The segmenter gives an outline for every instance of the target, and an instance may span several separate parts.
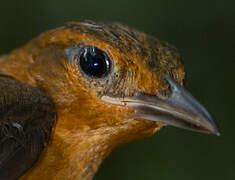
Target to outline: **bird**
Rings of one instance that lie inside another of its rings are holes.
[[[175,47],[166,42],[117,22],[99,22],[88,20],[76,22],[68,22],[64,26],[42,33],[25,45],[14,50],[8,54],[0,55],[0,180],[42,180],[91,180],[94,176],[104,158],[108,156],[114,148],[131,141],[152,135],[163,127],[168,125],[199,132],[220,135],[215,121],[206,109],[183,87],[185,76],[185,69],[181,55]]]

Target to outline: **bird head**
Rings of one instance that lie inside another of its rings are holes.
[[[21,49],[15,51],[8,59],[13,59],[17,56],[19,60],[13,64],[11,75],[34,86],[38,87],[45,91],[54,102],[58,118],[54,132],[56,134],[61,133],[67,144],[74,142],[73,149],[86,149],[86,144],[90,144],[90,149],[105,156],[115,147],[123,143],[136,139],[151,135],[165,125],[170,125],[186,129],[202,132],[218,134],[215,123],[203,106],[187,91],[182,87],[185,73],[182,58],[174,46],[117,23],[100,23],[89,21],[82,22],[72,22],[63,27],[52,30],[42,34]],[[94,150],[98,145],[100,150]]]

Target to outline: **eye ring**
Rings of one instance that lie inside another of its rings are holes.
[[[92,46],[86,46],[82,48],[79,54],[78,62],[77,63],[81,70],[88,76],[94,78],[102,78],[106,76],[110,73],[112,64],[111,65],[111,60],[107,54],[107,53],[100,49],[96,47]]]

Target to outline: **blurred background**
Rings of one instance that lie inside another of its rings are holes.
[[[124,145],[118,148],[104,161],[95,177],[95,180],[166,180],[235,180],[235,104],[235,54],[235,1],[221,0],[208,1],[202,0],[193,1],[185,0],[72,0],[42,0],[38,1],[22,0],[14,0],[12,1],[1,1],[0,12],[0,54],[8,53],[13,49],[22,45],[45,30],[61,26],[68,21],[78,21],[84,19],[104,21],[118,21],[157,37],[158,39],[165,40],[177,47],[183,56],[187,72],[186,83],[186,88],[206,106],[219,124],[221,136],[207,135],[186,131],[167,126],[153,136]]]

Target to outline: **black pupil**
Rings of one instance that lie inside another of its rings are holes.
[[[94,47],[90,47],[92,48],[86,48],[82,53],[80,57],[80,66],[85,73],[90,76],[97,77],[102,77],[108,73],[110,69],[110,61],[106,53],[99,49]]]

